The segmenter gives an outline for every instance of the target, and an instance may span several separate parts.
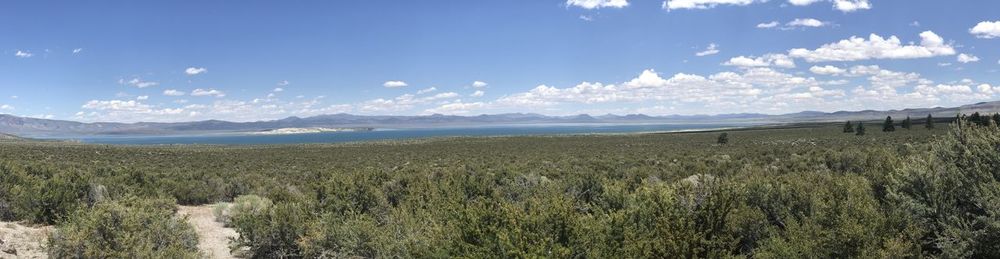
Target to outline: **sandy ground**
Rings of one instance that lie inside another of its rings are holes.
[[[210,205],[202,206],[179,206],[178,214],[188,216],[189,223],[193,226],[199,237],[199,242],[198,246],[204,255],[210,258],[237,258],[230,251],[229,246],[229,238],[238,236],[237,232],[230,228],[225,228],[222,223],[215,222]]]
[[[0,258],[4,259],[11,258],[47,258],[47,252],[44,245],[47,241],[48,236],[54,228],[50,226],[38,227],[27,227],[18,223],[10,222],[0,222]]]

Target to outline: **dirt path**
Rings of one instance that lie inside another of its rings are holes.
[[[47,242],[47,239],[53,228],[51,226],[37,227],[29,227],[13,222],[0,222],[0,259],[15,258],[47,258],[47,252],[44,246]]]
[[[229,237],[237,237],[238,235],[236,231],[230,228],[225,228],[222,223],[215,222],[210,204],[202,206],[179,206],[178,214],[183,215],[188,215],[189,222],[194,228],[198,235],[199,239],[198,247],[204,254],[210,258],[218,258],[222,259],[237,258],[230,251],[229,246]]]

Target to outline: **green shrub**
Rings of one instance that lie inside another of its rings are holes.
[[[233,246],[240,247],[248,247],[251,255],[256,258],[300,258],[303,254],[298,242],[305,233],[307,224],[312,218],[309,206],[298,203],[280,203],[268,207],[265,212],[260,214],[246,213],[237,215],[231,219],[233,227],[241,234]]]
[[[49,239],[49,255],[54,258],[200,258],[197,248],[198,240],[196,234],[185,218],[177,217],[174,210],[175,201],[171,199],[147,199],[129,198],[124,200],[99,202],[92,207],[78,210],[64,222],[58,225],[56,230]]]
[[[950,133],[933,141],[930,146],[930,152],[913,155],[907,165],[894,172],[889,189],[889,199],[916,219],[924,231],[923,240],[927,250],[948,257],[1000,258],[1000,129],[995,125],[976,126],[977,121],[971,120],[967,122],[959,121],[960,127],[953,127]]]
[[[218,203],[213,206],[213,213],[217,222],[222,223],[228,227],[232,225],[232,219],[244,215],[259,215],[267,212],[268,209],[273,205],[270,199],[265,198],[254,195],[244,195],[236,198],[233,203]]]
[[[4,184],[7,189],[6,199],[15,218],[43,224],[52,224],[56,223],[81,206],[86,206],[85,202],[89,188],[85,177],[77,171],[61,171],[48,168],[40,168],[30,167],[19,170],[8,166],[5,171],[10,174],[4,177]]]

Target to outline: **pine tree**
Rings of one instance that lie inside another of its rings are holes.
[[[891,116],[887,116],[887,117],[883,125],[883,127],[882,131],[885,132],[891,132],[895,131],[895,128]]]
[[[863,125],[863,122],[858,122],[856,132],[855,134],[858,135],[864,135],[865,133],[865,129]]]
[[[843,128],[843,132],[846,133],[853,133],[854,131],[854,127],[851,123],[850,121],[847,121],[844,126]]]
[[[718,138],[717,143],[720,144],[727,144],[728,142],[728,134],[726,133],[721,133]]]
[[[967,118],[967,121],[971,123],[975,123],[977,125],[982,125],[982,121],[981,116],[979,112],[976,112]]]
[[[908,115],[904,120],[901,125],[902,128],[909,130],[911,127],[911,119]]]
[[[934,124],[932,115],[930,114],[928,114],[925,124],[925,128],[929,129],[933,129],[934,128]]]
[[[993,124],[999,126],[1000,126],[1000,113],[996,113],[992,116],[993,118]]]

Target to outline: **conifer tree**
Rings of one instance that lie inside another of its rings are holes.
[[[717,143],[720,144],[727,144],[728,142],[728,134],[726,133],[721,133],[718,138]]]
[[[863,122],[858,122],[857,127],[855,134],[860,136],[865,134],[865,129],[863,125]]]
[[[853,133],[854,131],[854,127],[851,123],[850,121],[847,121],[844,126],[843,128],[843,132],[846,133]]]
[[[934,128],[934,124],[932,115],[930,114],[928,114],[928,115],[925,122],[925,128],[929,129],[933,129]]]
[[[977,125],[982,125],[982,121],[981,116],[979,112],[976,112],[967,118],[967,120],[968,122],[973,123]]]
[[[891,132],[895,131],[895,128],[891,116],[887,116],[886,120],[884,122],[882,131],[885,132]]]
[[[1000,113],[996,113],[992,116],[993,118],[993,124],[999,126],[1000,126]]]
[[[911,119],[908,115],[904,120],[901,125],[902,128],[909,130],[911,127]]]

